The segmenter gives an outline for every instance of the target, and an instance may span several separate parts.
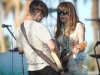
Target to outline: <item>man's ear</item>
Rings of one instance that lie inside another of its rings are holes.
[[[41,12],[42,11],[38,11],[39,15]]]
[[[38,10],[34,12],[34,16],[38,15],[40,12],[39,10]]]
[[[40,11],[38,11],[37,13],[38,17],[40,15]]]

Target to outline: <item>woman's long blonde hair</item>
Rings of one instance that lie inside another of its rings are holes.
[[[67,33],[65,30],[65,34],[69,34],[75,30],[76,24],[79,20],[78,15],[77,17],[76,11],[74,5],[70,2],[66,1],[68,2],[62,2],[58,5],[57,10],[66,10],[68,13],[68,18],[69,16],[67,23],[70,27],[69,26],[69,30],[67,30]],[[58,38],[60,35],[61,33],[62,35],[61,28],[62,23],[58,14],[57,12],[57,30],[55,34],[55,38]]]

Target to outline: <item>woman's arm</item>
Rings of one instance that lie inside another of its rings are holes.
[[[79,49],[75,47],[73,47],[75,48],[68,53],[69,54],[65,54],[67,55],[63,57],[62,60],[63,63],[67,61],[70,56],[75,53],[79,52]]]
[[[85,28],[82,23],[78,23],[78,27],[76,31],[78,36],[79,42],[79,44],[84,42],[85,40]],[[78,51],[82,52],[86,49],[85,48],[81,50]]]
[[[79,43],[81,43],[85,41],[85,27],[81,24],[83,23],[78,23],[78,29],[77,27],[76,32],[78,36],[77,36],[79,40]],[[81,52],[82,52],[86,49],[85,48],[81,50],[78,48],[74,47],[72,51],[71,51],[67,54],[66,55],[62,60],[64,62],[66,62],[71,55],[80,51]]]

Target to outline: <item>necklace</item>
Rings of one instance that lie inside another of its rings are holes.
[[[69,51],[70,39],[70,35],[67,36],[66,40],[64,40],[64,25],[62,24],[61,28],[63,35],[62,33],[63,39],[62,40],[66,45],[66,53],[70,52]]]

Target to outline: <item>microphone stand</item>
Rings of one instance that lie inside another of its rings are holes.
[[[95,46],[96,47],[95,45],[94,47],[94,51],[96,58],[98,68],[99,74],[97,75],[100,75],[100,70],[98,60],[96,54]]]
[[[22,75],[24,75],[24,70],[23,59],[23,53],[21,53],[22,59]]]
[[[16,41],[16,39],[13,34],[10,30],[9,27],[6,27],[7,29],[14,38]]]
[[[18,53],[21,54],[22,58],[22,75],[24,75],[24,70],[23,59],[23,53]],[[7,29],[13,37],[15,39],[16,41],[16,39],[13,34],[10,30],[9,27],[6,27]],[[12,50],[12,52],[13,52],[13,51]]]
[[[99,28],[99,39],[100,37],[100,18],[98,19],[87,19],[85,20],[97,21],[99,25],[98,24]],[[98,66],[99,74],[97,75],[100,75],[100,70],[98,61],[97,56],[96,57],[97,65]],[[95,47],[97,46],[94,46],[94,51],[96,56],[96,54],[96,52]]]

